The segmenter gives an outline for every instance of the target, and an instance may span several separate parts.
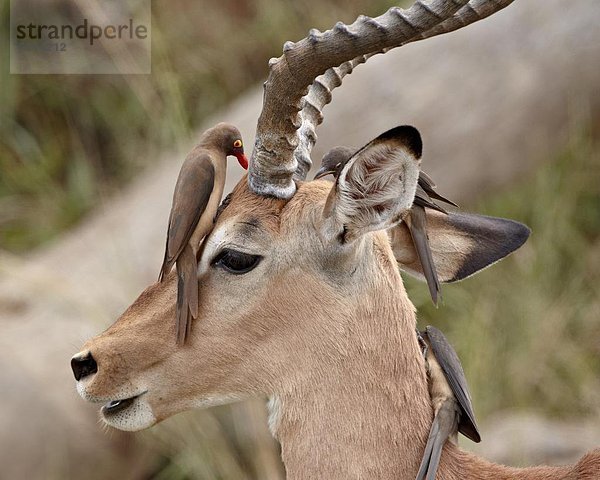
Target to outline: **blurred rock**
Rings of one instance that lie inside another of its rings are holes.
[[[555,420],[544,418],[533,412],[503,412],[494,415],[484,423],[482,430],[482,440],[480,444],[469,443],[465,447],[497,463],[519,466],[546,464],[556,465],[574,463],[578,460],[582,453],[594,446],[600,445],[600,419],[589,419],[585,421],[573,421]]]
[[[511,181],[562,147],[580,118],[598,119],[600,38],[600,3],[593,0],[531,0],[519,1],[492,18],[458,32],[412,45],[372,60],[348,78],[326,111],[326,122],[318,131],[320,138],[314,157],[317,164],[323,152],[337,143],[359,146],[389,127],[411,123],[421,129],[425,146],[424,167],[451,198],[466,200]],[[2,255],[0,259],[0,458],[2,478],[106,478],[109,468],[114,478],[138,478],[150,467],[133,434],[104,433],[97,422],[97,409],[77,397],[68,361],[85,339],[107,327],[158,274],[173,186],[183,157],[195,139],[179,151],[161,155],[126,191],[105,201],[85,223],[54,244],[24,259]],[[238,125],[250,146],[261,103],[261,91],[258,87],[206,124],[226,120]],[[556,447],[548,439],[556,424],[535,433],[548,441],[540,444],[544,460],[555,457]],[[229,187],[239,179],[242,173],[235,162],[230,162]],[[586,437],[573,448],[579,453],[598,441],[597,437]],[[510,458],[500,449],[487,451],[495,458]],[[499,432],[496,438],[511,441],[512,433]]]

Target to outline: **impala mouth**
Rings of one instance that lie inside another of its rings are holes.
[[[104,404],[99,411],[101,420],[107,425],[123,431],[136,431],[144,429],[154,425],[157,421],[150,405],[148,396],[146,396],[147,390],[142,390],[140,393],[130,396],[135,390],[128,388],[122,388],[115,395],[116,399],[112,400],[108,397],[104,396],[90,395],[87,391],[86,386],[87,382],[85,380],[77,382],[77,388],[78,392],[83,399],[95,404]]]
[[[144,392],[135,396],[123,399],[117,400],[112,400],[105,404],[101,409],[101,413],[106,417],[110,417],[110,416],[123,411],[132,406],[137,399],[146,392]]]

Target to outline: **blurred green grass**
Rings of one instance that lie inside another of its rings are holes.
[[[459,284],[443,286],[443,305],[437,309],[432,306],[425,287],[414,279],[405,278],[409,296],[417,306],[420,327],[430,324],[440,327],[455,346],[463,363],[474,399],[475,412],[481,417],[503,409],[533,409],[550,416],[581,417],[600,415],[600,298],[597,291],[600,279],[600,148],[589,132],[583,129],[572,135],[568,145],[552,159],[504,193],[494,195],[464,209],[486,214],[507,217],[521,221],[532,228],[531,237],[522,249],[498,264]]]
[[[152,75],[8,75],[8,47],[0,50],[0,94],[0,248],[15,252],[25,252],[50,240],[77,222],[99,202],[134,177],[142,168],[150,168],[160,153],[186,142],[204,118],[265,77],[268,58],[280,55],[283,41],[302,38],[311,27],[326,29],[339,20],[352,22],[358,13],[378,14],[394,2],[390,0],[339,0],[321,1],[223,0],[219,2],[182,0],[152,2]],[[9,24],[8,0],[0,0],[0,17],[5,25]],[[8,30],[2,38],[8,45]]]

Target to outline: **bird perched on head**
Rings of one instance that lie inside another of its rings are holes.
[[[448,213],[433,200],[435,199],[457,207],[454,202],[444,197],[435,191],[436,185],[425,172],[420,171],[414,202],[409,214],[405,220],[411,234],[429,289],[433,302],[437,305],[440,290],[440,286],[427,235],[427,230],[425,208],[435,209],[443,213]],[[318,179],[330,174],[337,178],[346,164],[357,152],[345,146],[336,146],[323,156],[320,168],[313,179]]]
[[[441,331],[429,325],[420,335],[425,344],[425,355],[428,377],[428,384],[434,412],[434,419],[432,424],[422,460],[416,479],[421,480],[434,480],[438,466],[443,446],[447,440],[457,444],[457,432],[461,433],[476,443],[480,442],[481,438],[476,424],[466,379],[459,359],[455,351]]]
[[[165,253],[159,277],[161,283],[175,264],[178,278],[177,313],[177,341],[180,345],[185,342],[192,319],[197,317],[198,306],[197,255],[199,247],[204,237],[212,230],[214,218],[219,206],[224,189],[227,165],[226,160],[227,156],[235,156],[244,169],[248,169],[248,161],[244,153],[242,137],[238,129],[232,125],[225,123],[220,123],[203,133],[198,144],[187,156],[181,168],[175,187],[168,226]]]

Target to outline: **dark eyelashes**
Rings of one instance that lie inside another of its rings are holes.
[[[258,255],[254,255],[234,250],[224,249],[214,259],[211,264],[217,268],[221,268],[226,271],[233,274],[243,274],[248,272],[255,268],[259,263],[262,257]]]

